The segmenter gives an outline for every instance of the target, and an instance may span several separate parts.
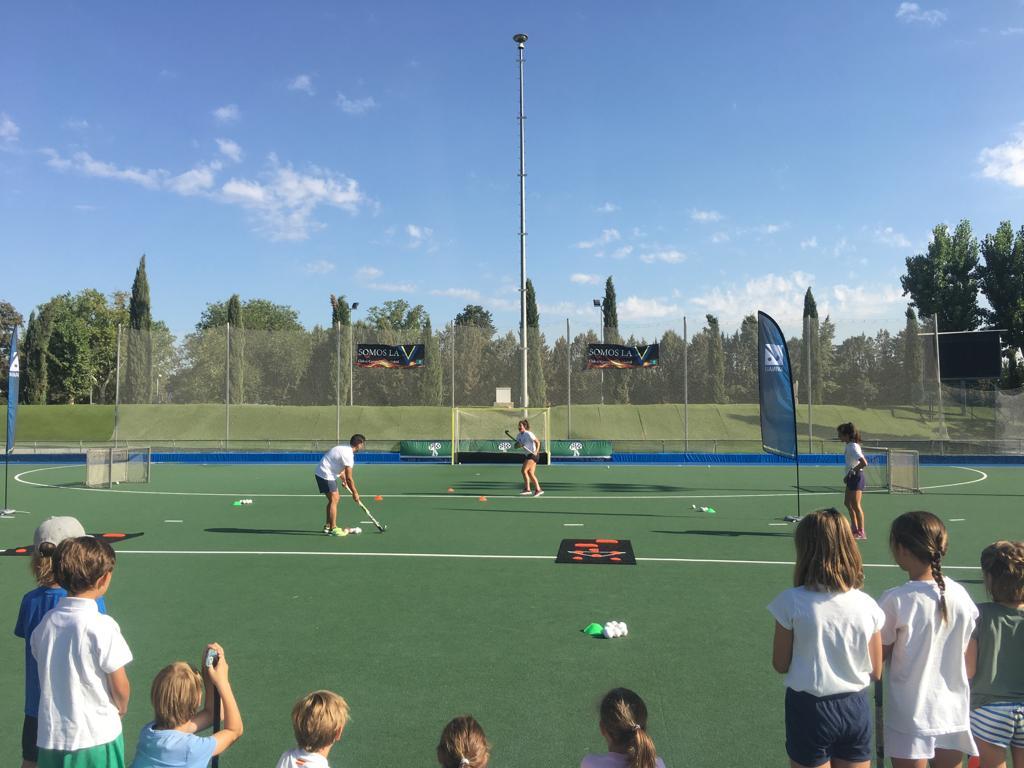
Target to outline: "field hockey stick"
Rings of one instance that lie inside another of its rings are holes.
[[[504,434],[510,439],[514,441],[516,440],[516,438],[512,436],[508,430],[504,430]]]
[[[359,505],[375,526],[379,532],[383,533],[387,530],[387,526],[380,523],[376,519],[370,511],[361,500],[358,503]]]
[[[879,768],[884,768],[884,740],[883,736],[884,728],[883,699],[883,682],[879,679],[875,684],[874,692],[875,718],[876,757]]]

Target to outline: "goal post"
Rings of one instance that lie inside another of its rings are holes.
[[[884,447],[865,447],[863,451],[868,464],[865,470],[867,489],[883,489],[889,493],[920,493],[919,466],[919,451]]]
[[[150,447],[123,448],[109,447],[86,449],[86,473],[85,486],[91,488],[110,488],[113,484],[126,483],[146,483],[150,482],[152,453]]]
[[[452,410],[452,464],[463,463],[513,463],[521,460],[523,452],[505,432],[516,435],[519,421],[525,418],[541,444],[540,463],[550,464],[550,408],[468,407],[457,407]]]

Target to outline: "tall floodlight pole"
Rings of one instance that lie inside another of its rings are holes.
[[[526,34],[518,33],[513,38],[518,47],[519,91],[519,153],[520,165],[519,169],[520,191],[520,261],[521,337],[522,403],[524,409],[529,407],[528,378],[528,352],[526,294],[526,226],[525,203],[525,126],[524,103],[524,60],[525,44],[528,38]]]

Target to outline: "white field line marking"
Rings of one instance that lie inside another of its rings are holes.
[[[669,494],[620,496],[609,494],[598,495],[548,496],[552,500],[607,500],[611,498],[633,500],[743,499],[796,497],[796,491],[765,493],[707,494]],[[24,480],[23,476],[42,471],[78,466],[76,464],[37,468],[16,474],[15,481],[31,486],[63,490],[144,495],[202,497],[238,497],[239,493],[207,492],[183,492],[121,489],[87,488],[78,486],[61,486]],[[922,491],[964,486],[985,481],[989,476],[980,470],[968,467],[952,466],[950,467],[976,473],[981,476],[972,480],[921,487]],[[478,498],[478,494],[390,494],[389,499],[407,499]],[[249,493],[246,497],[257,498],[318,498],[320,494]],[[801,492],[801,496],[831,496],[839,493],[843,490],[839,487],[835,491]],[[519,494],[490,494],[488,499],[508,499],[519,498]],[[868,493],[884,493],[884,491],[868,491]]]
[[[772,526],[787,526],[791,524],[783,522],[781,523],[776,522],[774,523],[770,523],[767,525]]]
[[[963,518],[952,518],[948,521],[953,522],[961,522],[966,520]]]
[[[581,523],[563,523],[564,528],[565,527],[581,527],[585,524]]]
[[[543,560],[554,562],[553,555],[470,554],[452,553],[353,552],[293,551],[219,550],[134,550],[117,548],[118,554],[171,555],[211,555],[296,556],[359,557],[376,557],[505,560]],[[787,561],[654,557],[636,557],[637,562],[655,562],[711,564],[758,565],[783,565],[791,567],[795,564]],[[980,566],[961,566],[943,565],[944,570],[980,570]],[[877,564],[865,563],[863,567],[878,568],[898,568],[896,564]]]
[[[183,520],[175,520],[167,519],[169,520],[164,520],[165,523],[183,523]]]

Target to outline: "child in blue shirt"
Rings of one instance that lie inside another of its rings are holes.
[[[76,518],[66,517],[48,517],[35,531],[31,567],[38,586],[23,597],[14,634],[25,641],[25,714],[22,732],[22,768],[35,768],[38,760],[37,734],[40,693],[38,667],[29,642],[32,633],[42,620],[45,614],[55,607],[58,601],[69,593],[58,585],[54,576],[52,558],[57,546],[65,539],[86,536],[83,526]],[[96,600],[100,613],[106,613],[104,598]]]
[[[206,768],[212,757],[226,751],[242,734],[243,728],[241,716],[228,677],[228,664],[221,646],[213,642],[204,649],[204,661],[209,650],[216,653],[214,663],[202,665],[202,675],[184,662],[175,662],[162,669],[154,679],[151,690],[151,699],[154,709],[154,720],[142,728],[131,768]],[[213,725],[214,718],[214,689],[220,695],[224,727],[206,738],[195,734]],[[201,709],[205,682],[205,706]]]

